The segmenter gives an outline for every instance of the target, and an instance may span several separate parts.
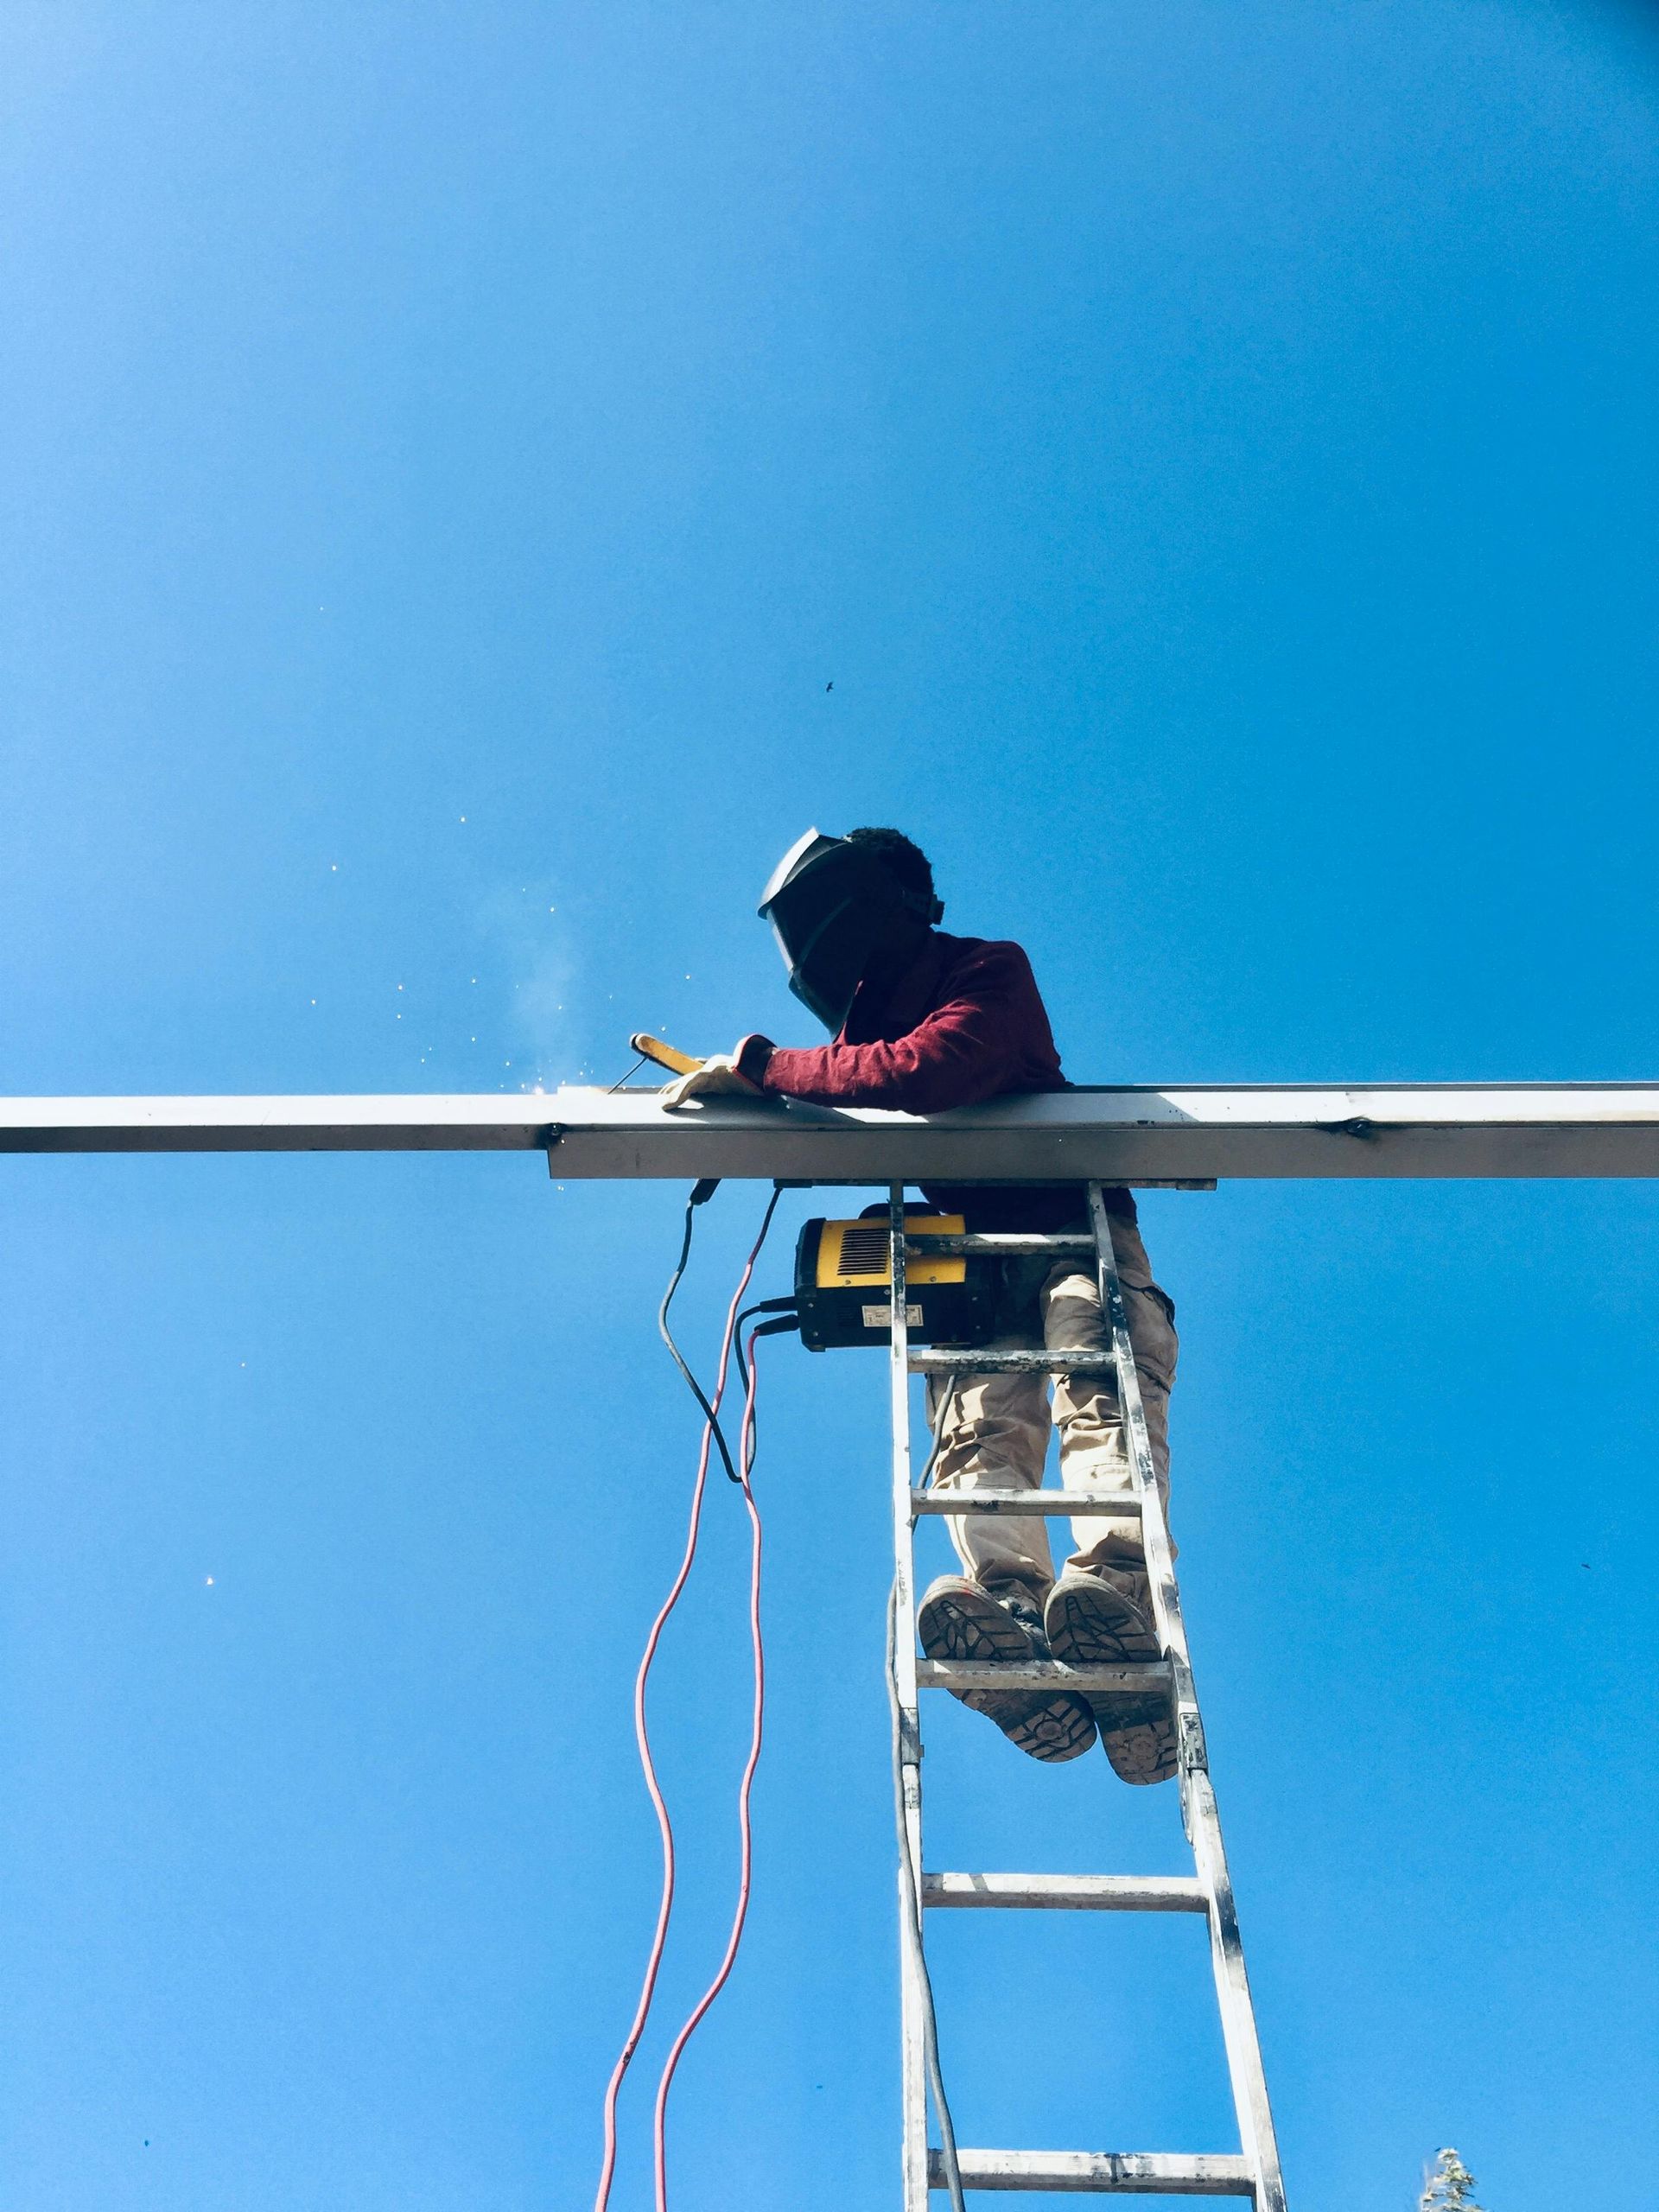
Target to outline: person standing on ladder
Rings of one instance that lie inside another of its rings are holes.
[[[758,911],[773,925],[795,994],[833,1034],[830,1046],[794,1050],[752,1033],[665,1090],[665,1108],[716,1096],[777,1095],[833,1107],[874,1107],[929,1115],[996,1097],[1068,1088],[1028,957],[1017,944],[945,934],[928,859],[897,830],[868,827],[833,838],[810,830],[779,863]],[[1073,1551],[1057,1578],[1043,1521],[983,1514],[946,1520],[963,1572],[935,1580],[918,1606],[919,1640],[929,1657],[967,1661],[1054,1659],[1084,1667],[1158,1658],[1139,1519],[1077,1518]],[[1040,1486],[1052,1424],[1045,1376],[998,1371],[928,1382],[936,1486],[944,1491]],[[1154,1783],[1174,1774],[1174,1732],[1166,1719],[1125,1717],[1123,1708],[1063,1691],[959,1693],[1032,1758],[1052,1764],[1081,1756],[1099,1735],[1114,1770],[1127,1783]],[[1086,1260],[1002,1257],[993,1347],[1097,1351],[1110,1349],[1095,1271]],[[1178,1354],[1173,1302],[1153,1279],[1128,1189],[1104,1192],[1159,1487],[1167,1503],[1167,1412]],[[1057,1376],[1053,1393],[1064,1486],[1128,1491],[1134,1483],[1115,1379],[1109,1372]],[[942,1210],[965,1216],[968,1232],[1087,1233],[1090,1221],[1081,1185],[922,1185],[925,1198]]]

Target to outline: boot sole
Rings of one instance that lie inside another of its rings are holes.
[[[1081,1756],[1091,1747],[1096,1734],[1095,1717],[1087,1700],[1066,1692],[1052,1696],[1027,1692],[951,1692],[963,1704],[990,1719],[1020,1750],[1042,1763],[1063,1763]],[[1029,1660],[1033,1646],[1026,1632],[992,1598],[969,1586],[924,1601],[917,1623],[923,1649],[930,1658],[975,1662]]]
[[[1138,1607],[1108,1585],[1081,1582],[1057,1589],[1045,1618],[1052,1651],[1064,1663],[1083,1666],[1154,1662],[1160,1655],[1155,1632]],[[1166,1707],[1149,1708],[1145,1701],[1090,1700],[1102,1745],[1115,1773],[1127,1783],[1147,1787],[1173,1777],[1176,1770],[1176,1739],[1173,1719]]]

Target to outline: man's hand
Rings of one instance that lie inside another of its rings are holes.
[[[660,1103],[665,1110],[675,1110],[693,1098],[727,1096],[753,1097],[762,1096],[760,1087],[738,1071],[735,1053],[709,1056],[699,1067],[665,1087],[660,1096]]]

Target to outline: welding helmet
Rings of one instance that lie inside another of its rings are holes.
[[[904,915],[931,925],[944,912],[941,904],[905,887],[875,855],[845,838],[823,836],[810,829],[783,857],[766,886],[758,912],[770,922],[789,973],[789,988],[835,1035],[842,1027],[871,955]]]

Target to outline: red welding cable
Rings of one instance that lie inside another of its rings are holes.
[[[748,1376],[740,1450],[742,1493],[751,1527],[749,1623],[753,1656],[753,1694],[750,1748],[738,1791],[740,1873],[738,1897],[726,1950],[713,1980],[684,2023],[668,2055],[658,2084],[654,2116],[654,2149],[657,2212],[667,2212],[666,2152],[665,2136],[668,2098],[677,2066],[689,2041],[721,1991],[733,1969],[741,1940],[749,1904],[753,1858],[751,1792],[762,1748],[765,1697],[765,1656],[760,1613],[762,1551],[762,1527],[750,1480],[754,1458],[756,1395],[758,1384],[756,1329],[748,1339]]]
[[[634,2018],[607,2084],[604,2105],[604,2152],[594,2212],[607,2212],[617,2158],[616,2110],[620,2088],[646,2024],[664,1951],[675,1892],[676,1859],[672,1826],[650,1746],[645,1693],[661,1634],[685,1586],[696,1554],[715,1427],[711,1419],[704,1426],[690,1505],[686,1542],[679,1571],[650,1630],[636,1679],[633,1703],[635,1732],[642,1769],[659,1829],[663,1872],[656,1926]],[[771,1219],[772,1206],[769,1206],[759,1236],[751,1249],[728,1308],[710,1408],[716,1414],[724,1395],[737,1317]]]

